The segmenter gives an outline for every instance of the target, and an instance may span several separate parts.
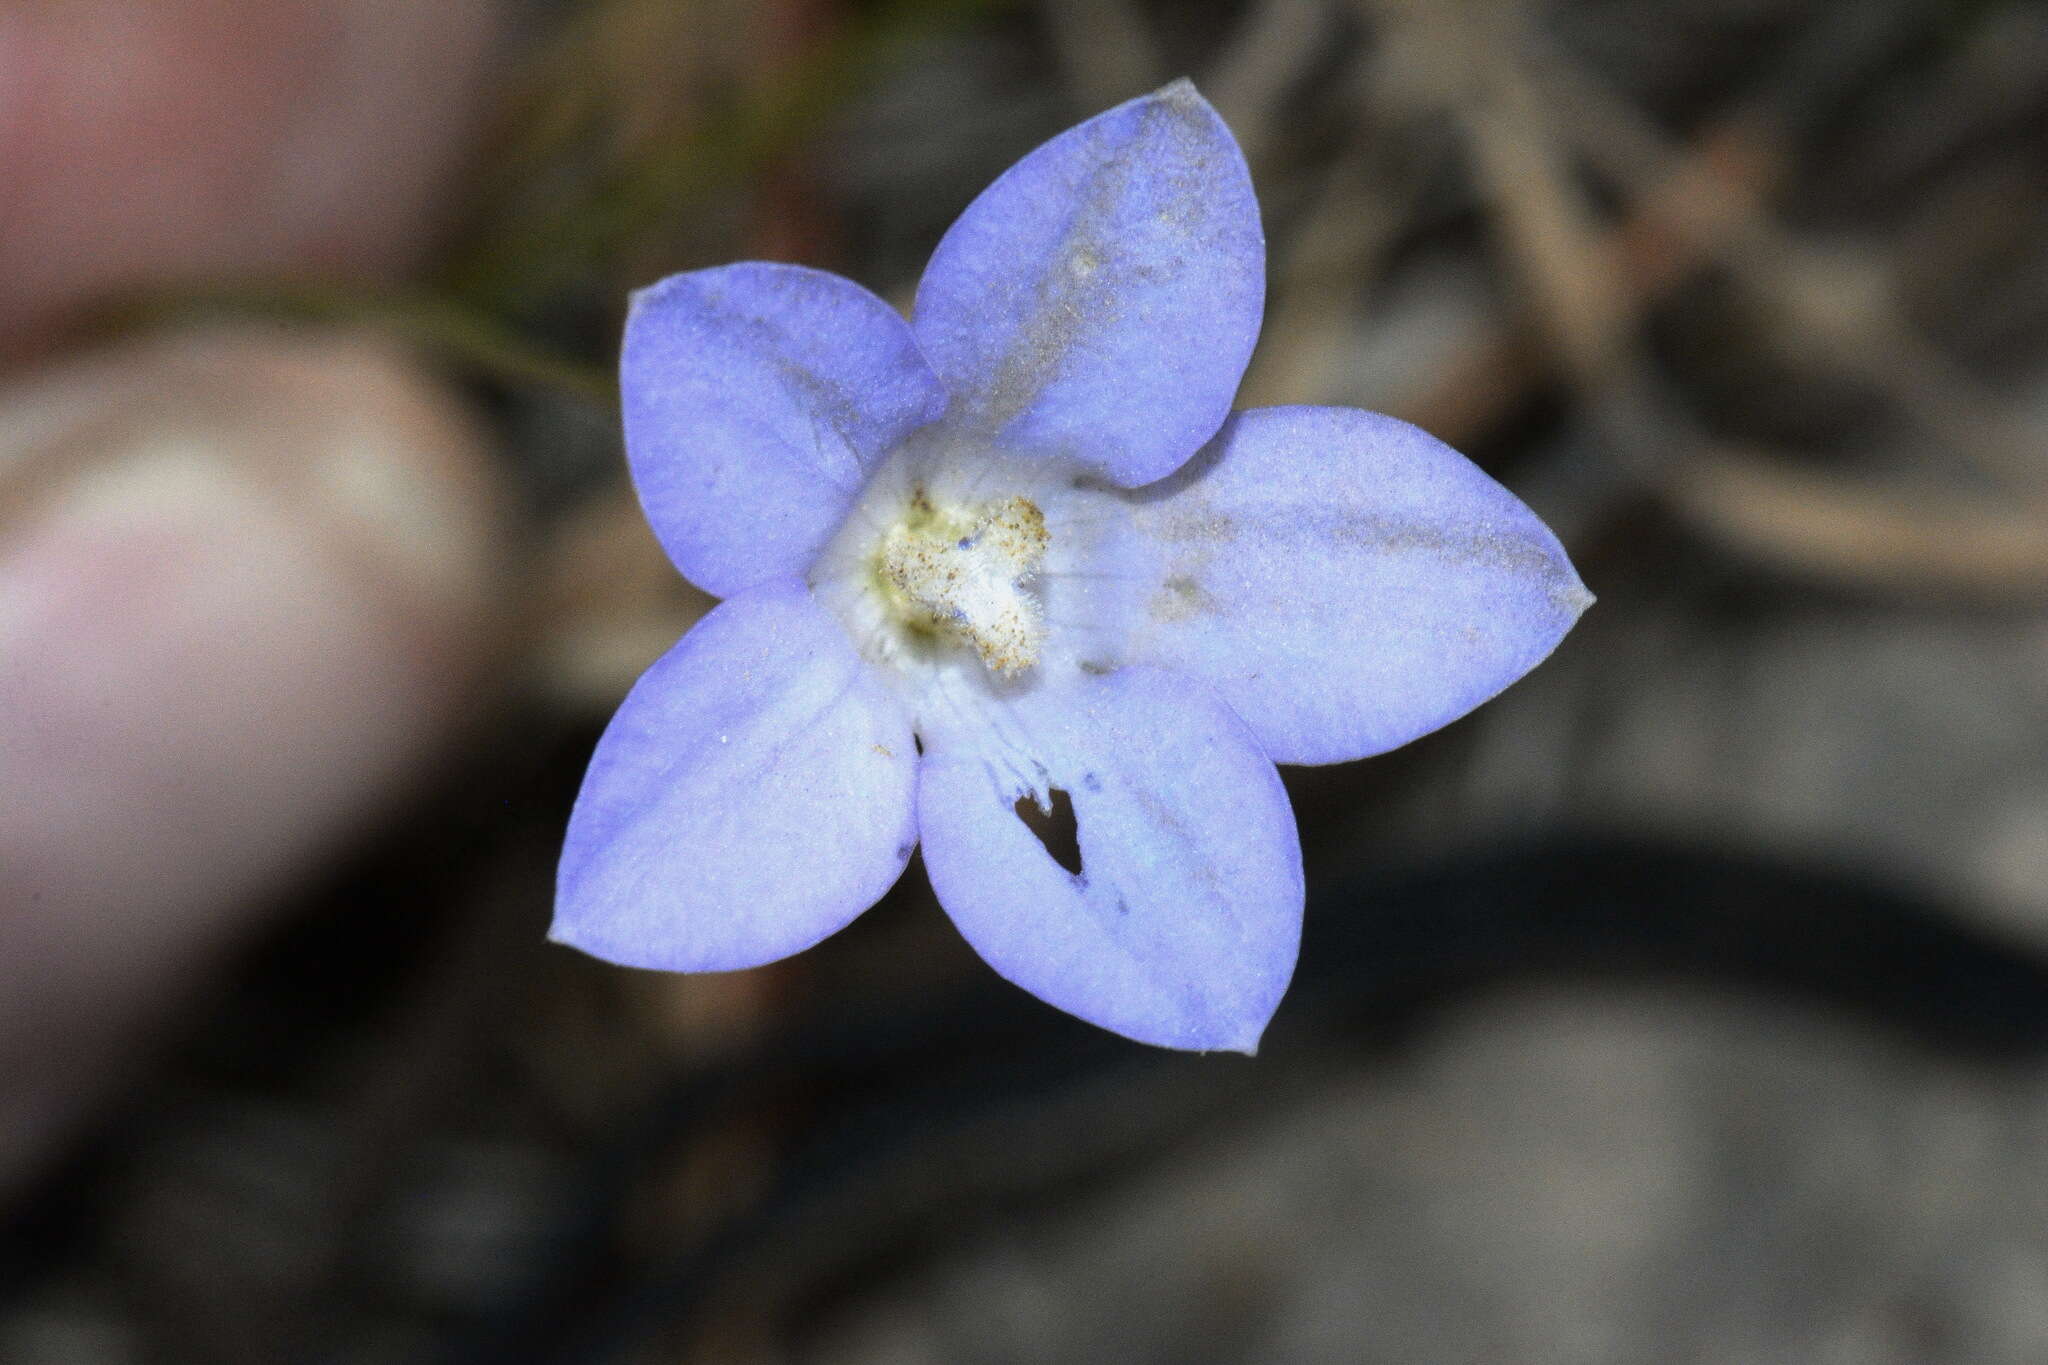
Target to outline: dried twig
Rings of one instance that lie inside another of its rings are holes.
[[[1338,12],[1327,0],[1260,0],[1240,22],[1205,79],[1204,88],[1233,131],[1256,173],[1269,163],[1285,128],[1282,113],[1290,89],[1328,44],[1337,26]]]
[[[1974,377],[1919,336],[1902,315],[1889,262],[1865,255],[1852,276],[1833,266],[1835,258],[1796,243],[1772,221],[1761,200],[1785,162],[1777,139],[1746,117],[1718,127],[1690,156],[1669,145],[1663,135],[1561,54],[1532,44],[1531,72],[1548,94],[1544,105],[1596,166],[1628,188],[1637,203],[1658,208],[1648,219],[1696,259],[1710,259],[1728,268],[1787,328],[1799,332],[1810,355],[1879,388],[1927,432],[2004,485],[2037,493],[2048,485],[2048,470],[2035,443],[2021,437],[1998,403]],[[1739,178],[1721,174],[1730,165],[1747,168]]]
[[[1162,85],[1171,76],[1143,17],[1131,0],[1043,0],[1043,7],[1062,71],[1070,84],[1077,108],[1093,112],[1116,104]]]
[[[2025,505],[1992,505],[1979,497],[1879,485],[1795,470],[1778,459],[1721,448],[1701,451],[1674,467],[1664,488],[1673,507],[1694,527],[1753,558],[1826,582],[1907,592],[1956,592],[1982,597],[2039,599],[2048,596],[2048,528],[2038,513]]]

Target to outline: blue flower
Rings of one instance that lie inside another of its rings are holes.
[[[937,246],[908,321],[848,280],[792,265],[746,263],[672,276],[635,296],[624,338],[622,385],[628,461],[648,519],[683,575],[724,601],[645,673],[600,740],[569,824],[552,937],[615,963],[688,972],[751,967],[797,952],[837,931],[888,890],[919,843],[938,901],[994,970],[1055,1006],[1134,1039],[1178,1048],[1253,1050],[1293,971],[1304,895],[1296,826],[1274,763],[1322,764],[1384,752],[1463,715],[1543,660],[1591,600],[1555,539],[1524,505],[1456,452],[1397,419],[1340,407],[1229,409],[1263,312],[1263,237],[1246,163],[1215,111],[1184,80],[1087,121],[1029,154],[972,203]],[[1025,800],[1046,810],[1064,792],[1078,827],[1079,871],[1058,862],[1020,815]]]

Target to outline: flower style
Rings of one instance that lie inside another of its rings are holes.
[[[746,263],[676,275],[635,295],[623,345],[622,382],[627,457],[646,514],[680,571],[723,601],[640,679],[600,740],[567,830],[553,938],[619,964],[684,971],[735,970],[796,953],[844,926],[891,887],[919,843],[938,901],[995,971],[1057,1007],[1137,1040],[1179,1048],[1253,1050],[1294,969],[1304,898],[1297,830],[1274,763],[1325,764],[1387,751],[1463,715],[1543,660],[1591,600],[1553,536],[1522,503],[1457,453],[1411,425],[1355,409],[1290,406],[1229,413],[1263,310],[1263,239],[1246,163],[1215,110],[1184,80],[1086,121],[1026,156],[972,203],[940,242],[918,287],[911,321],[848,280],[793,265]],[[1063,866],[1023,819],[1027,800],[1048,813],[1057,793],[1072,803],[1080,868]]]

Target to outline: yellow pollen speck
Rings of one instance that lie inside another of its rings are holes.
[[[952,638],[972,647],[988,669],[1006,677],[1019,674],[1036,664],[1044,629],[1038,602],[1027,586],[1042,564],[1050,538],[1042,511],[1022,495],[960,509],[937,507],[921,487],[913,490],[905,516],[882,537],[875,559],[876,578],[900,623],[917,632]]]

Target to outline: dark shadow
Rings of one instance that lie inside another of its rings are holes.
[[[1055,861],[1071,875],[1080,876],[1084,870],[1078,838],[1078,825],[1069,794],[1063,789],[1053,788],[1050,793],[1050,812],[1045,811],[1028,795],[1019,798],[1013,806],[1019,818]]]

